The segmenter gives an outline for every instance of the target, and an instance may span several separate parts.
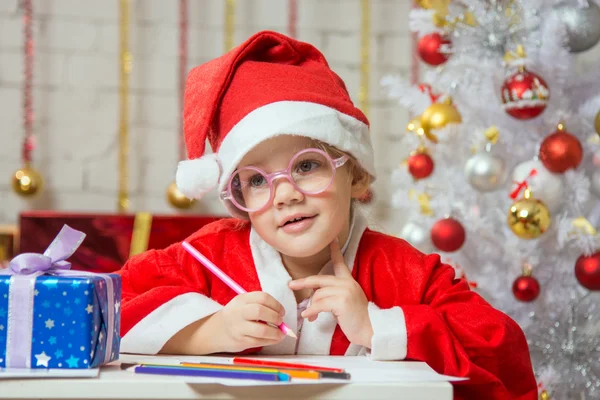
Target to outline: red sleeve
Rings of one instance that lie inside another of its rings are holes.
[[[402,306],[407,328],[407,359],[425,361],[439,373],[470,378],[455,385],[455,399],[537,399],[537,387],[532,368],[528,346],[524,334],[518,324],[506,315],[495,309],[476,293],[472,291],[464,280],[454,280],[455,272],[453,268],[440,262],[439,255],[424,256],[424,274],[430,273],[423,290],[422,304]]]
[[[121,336],[127,335],[129,330],[158,307],[181,295],[193,292],[209,296],[207,281],[201,269],[194,268],[192,263],[187,260],[188,255],[182,253],[186,251],[177,243],[164,250],[150,250],[131,258],[118,273],[122,276],[122,307]],[[197,242],[194,245],[205,254],[209,254],[202,244]]]
[[[179,242],[163,250],[151,250],[131,258],[118,273],[122,276],[122,289],[121,348],[122,352],[143,354],[157,354],[172,336],[188,325],[215,313],[229,301],[229,297],[217,296],[220,300],[215,300],[215,284],[211,274],[182,247]],[[228,249],[236,248],[240,238],[248,235],[247,230],[236,220],[221,220],[204,227],[186,240],[209,259],[222,267],[226,267],[224,257]],[[228,296],[236,296],[227,287]],[[260,349],[250,349],[246,352],[254,352]]]

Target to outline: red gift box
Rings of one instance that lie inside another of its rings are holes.
[[[18,227],[11,225],[0,225],[0,268],[3,268],[16,254],[18,246]]]
[[[145,213],[125,215],[101,214],[81,214],[46,211],[26,211],[20,215],[20,253],[29,252],[43,253],[65,224],[86,234],[86,238],[76,252],[69,259],[73,269],[101,273],[112,272],[121,268],[129,257],[133,246],[138,250],[151,249],[161,249],[186,238],[204,226],[221,218],[214,216],[163,215],[152,215]]]

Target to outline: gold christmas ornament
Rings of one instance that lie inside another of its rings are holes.
[[[425,136],[431,141],[435,143],[439,141],[436,135],[431,131],[433,130],[440,129],[451,123],[461,123],[462,121],[461,115],[448,98],[446,101],[430,105],[423,113],[420,118],[421,127]]]
[[[551,398],[547,391],[546,390],[542,390],[539,396],[539,400],[550,400]]]
[[[551,223],[551,218],[549,210],[543,202],[533,197],[530,190],[528,188],[525,192],[524,197],[514,202],[510,208],[507,217],[507,222],[512,231],[521,239],[535,239],[539,237],[548,230]]]
[[[194,201],[185,196],[178,188],[175,181],[168,186],[167,191],[167,199],[170,204],[176,208],[181,209],[189,209],[193,205]]]
[[[14,173],[12,177],[12,187],[16,194],[23,197],[32,197],[41,192],[43,185],[43,180],[40,174],[35,169],[25,166]]]
[[[595,119],[595,123],[594,124],[596,132],[600,135],[600,110],[596,115]]]

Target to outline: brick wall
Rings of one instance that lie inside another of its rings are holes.
[[[117,194],[119,14],[119,2],[115,0],[34,0],[35,77],[34,85],[35,132],[38,146],[34,154],[35,165],[44,175],[47,189],[33,201],[20,200],[10,189],[9,176],[20,164],[20,149],[22,137],[22,13],[18,8],[18,0],[2,0],[0,4],[0,107],[2,118],[0,134],[0,223],[16,223],[19,211],[32,208],[77,211],[115,211]],[[175,213],[165,201],[165,188],[173,180],[177,161],[178,108],[177,93],[178,33],[178,2],[161,0],[131,1],[131,30],[130,41],[133,54],[130,101],[130,145],[131,211],[148,210],[157,213]],[[380,228],[393,233],[398,231],[401,218],[388,208],[389,196],[386,190],[390,170],[400,162],[404,152],[397,139],[407,121],[407,113],[386,99],[378,84],[381,77],[387,73],[407,74],[410,67],[410,37],[407,27],[408,0],[371,0],[371,52],[370,115],[379,179],[375,186],[376,202],[369,207],[374,221]],[[357,100],[360,83],[360,0],[298,0],[297,38],[310,42],[324,52],[334,70],[344,79],[353,98]],[[222,54],[223,48],[224,0],[190,0],[189,21],[189,68]],[[239,43],[256,31],[270,29],[287,33],[287,0],[238,0],[235,28],[235,44]],[[193,212],[224,213],[223,209],[214,194],[201,202]]]

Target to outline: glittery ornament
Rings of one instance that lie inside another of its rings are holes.
[[[421,149],[412,153],[408,159],[407,162],[409,172],[413,177],[415,179],[423,179],[428,177],[432,174],[435,165],[433,160],[429,154],[425,150]]]
[[[12,181],[12,187],[16,194],[23,197],[32,197],[40,193],[43,187],[43,180],[40,174],[34,169],[26,166],[18,170],[13,174]]]
[[[435,250],[431,239],[429,230],[417,222],[409,222],[404,225],[401,231],[399,237],[405,240],[420,251],[426,253],[431,253]]]
[[[505,182],[508,174],[505,161],[497,155],[493,155],[488,150],[474,155],[467,162],[465,166],[465,174],[470,184],[477,190],[483,192],[489,192],[499,189]]]
[[[436,248],[445,252],[453,252],[459,250],[465,242],[466,238],[466,231],[460,222],[452,218],[445,218],[435,223],[431,230],[431,239]]]
[[[512,190],[516,189],[518,184],[526,179],[530,190],[534,193],[536,198],[542,201],[548,208],[550,212],[557,211],[561,205],[564,197],[564,186],[562,176],[549,172],[539,160],[529,160],[517,165],[513,171],[512,176],[513,185]],[[534,176],[529,177],[529,173],[533,170],[537,171]]]
[[[549,89],[545,81],[538,75],[529,71],[522,67],[518,71],[511,75],[505,80],[501,90],[502,100],[505,111],[514,118],[521,120],[526,120],[534,118],[538,116],[545,110],[550,96]]]
[[[452,41],[457,44],[453,50],[460,56],[465,55],[475,60],[480,59],[495,59],[502,56],[508,48],[514,47],[515,43],[521,43],[527,48],[533,48],[539,38],[538,32],[541,19],[539,9],[521,0],[506,0],[464,1],[452,1],[456,6],[450,5],[450,13],[446,19],[450,21],[457,21],[452,30]],[[466,9],[461,5],[468,5],[470,10]]]
[[[423,131],[424,135],[431,141],[435,143],[439,141],[438,137],[432,132],[433,130],[440,129],[451,123],[462,123],[462,117],[456,108],[449,99],[440,103],[435,103],[429,106],[423,113],[420,118],[420,127]]]
[[[185,196],[178,188],[175,181],[168,186],[167,191],[167,199],[169,203],[174,207],[180,209],[188,209],[193,205],[194,201]]]
[[[600,198],[600,169],[596,169],[592,174],[590,181],[590,191],[595,195]]]
[[[573,135],[566,131],[563,124],[559,124],[557,131],[545,138],[541,145],[539,157],[543,164],[549,171],[557,173],[562,173],[569,169],[578,167],[583,158],[583,148],[579,140]]]
[[[581,285],[589,290],[596,291],[600,291],[600,252],[598,252],[589,256],[580,256],[576,262],[575,267],[575,275],[578,281]]]
[[[445,63],[448,59],[450,54],[451,42],[447,37],[445,37],[438,33],[430,33],[420,38],[418,42],[418,54],[425,63],[432,66],[437,66]]]
[[[529,189],[527,189],[523,198],[516,201],[510,207],[507,217],[507,222],[513,233],[522,239],[535,239],[539,237],[547,231],[551,223],[551,218],[549,210],[543,202],[533,197]]]
[[[546,390],[542,390],[540,394],[539,395],[539,400],[551,400],[551,398],[549,394]]]
[[[569,50],[574,53],[582,52],[590,49],[596,45],[600,40],[600,7],[596,4],[594,0],[587,0],[585,5],[579,5],[577,1],[556,8],[554,12],[556,16],[565,26]]]

